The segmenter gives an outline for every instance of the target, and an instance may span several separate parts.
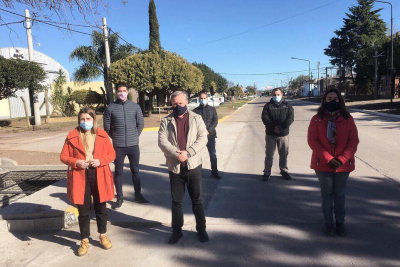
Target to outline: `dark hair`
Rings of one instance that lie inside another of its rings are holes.
[[[324,105],[326,101],[326,98],[329,93],[335,93],[338,95],[339,103],[340,114],[345,118],[347,118],[351,115],[350,114],[347,110],[345,105],[345,101],[341,94],[337,89],[333,88],[326,90],[321,100],[321,102],[320,106],[317,111],[317,115],[318,115],[322,118],[325,114],[325,110]]]
[[[127,87],[128,88],[127,84],[123,82],[120,82],[116,83],[115,91],[116,90],[117,92],[118,88],[123,87]]]
[[[279,88],[274,88],[272,91],[272,93],[276,93],[274,92],[279,91],[282,93],[282,90]]]
[[[203,91],[201,91],[198,96],[201,97],[202,94],[206,95],[207,98],[207,93]]]

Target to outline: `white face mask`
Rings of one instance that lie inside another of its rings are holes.
[[[276,102],[280,102],[282,100],[282,96],[273,96],[272,99]]]
[[[118,92],[117,95],[118,99],[122,100],[120,101],[125,101],[127,98],[128,93],[126,92]]]

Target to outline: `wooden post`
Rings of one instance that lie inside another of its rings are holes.
[[[46,110],[46,117],[45,122],[46,124],[51,123],[50,112],[50,108],[49,104],[48,93],[49,89],[47,87],[45,90],[45,98],[44,102],[45,100]]]
[[[29,129],[31,126],[30,122],[29,117],[28,107],[26,101],[23,96],[20,96],[21,100],[23,101],[25,113],[27,121],[27,125]]]

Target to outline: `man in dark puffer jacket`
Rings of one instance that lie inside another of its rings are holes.
[[[128,92],[126,83],[118,83],[116,87],[117,95],[117,100],[106,107],[103,118],[104,122],[104,129],[112,139],[114,148],[116,153],[114,181],[117,193],[117,203],[112,207],[116,209],[120,208],[123,202],[122,179],[124,163],[124,159],[128,156],[135,193],[134,201],[141,204],[145,204],[149,202],[141,195],[141,184],[139,174],[139,160],[140,156],[139,143],[139,137],[144,127],[143,113],[139,105],[127,99]]]
[[[210,106],[207,104],[208,100],[207,98],[207,94],[202,92],[199,96],[200,106],[194,109],[193,111],[198,114],[201,115],[207,129],[208,139],[207,147],[209,154],[211,163],[212,175],[215,178],[219,179],[222,177],[218,173],[217,163],[216,148],[216,127],[218,123],[218,116],[215,108]]]
[[[287,159],[289,148],[289,128],[294,120],[294,110],[290,103],[286,102],[283,98],[282,93],[280,89],[274,89],[272,93],[272,98],[270,102],[265,105],[261,116],[266,130],[266,154],[263,181],[268,181],[271,174],[271,170],[273,162],[273,157],[277,146],[278,147],[279,157],[279,166],[281,171],[281,175],[287,180],[291,179],[289,172],[288,174]]]

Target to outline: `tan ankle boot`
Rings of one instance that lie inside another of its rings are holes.
[[[112,244],[107,235],[103,234],[102,235],[101,234],[99,238],[100,240],[100,244],[105,250],[106,248],[106,250],[111,248],[112,246]]]
[[[79,248],[78,249],[78,256],[82,256],[86,254],[87,254],[88,249],[89,245],[89,240],[87,239],[83,239],[81,242],[81,244]]]

